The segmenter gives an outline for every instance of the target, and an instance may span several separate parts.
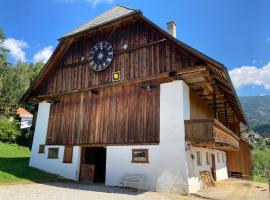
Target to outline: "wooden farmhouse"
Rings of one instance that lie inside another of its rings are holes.
[[[202,187],[203,183],[212,178],[216,181],[227,179],[229,174],[237,174],[243,176],[252,176],[251,168],[250,147],[245,141],[241,140],[240,123],[246,124],[245,117],[226,68],[218,62],[176,39],[176,24],[170,21],[166,32],[144,16],[140,10],[135,10],[121,6],[116,6],[59,39],[59,44],[41,72],[22,98],[22,102],[38,106],[33,143],[31,153],[30,166],[80,182],[97,182],[112,186],[118,186],[124,176],[133,175],[144,177],[142,189],[161,191],[170,191],[186,194],[195,192]]]

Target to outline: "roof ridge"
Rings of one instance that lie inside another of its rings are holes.
[[[135,9],[125,6],[119,4],[115,4],[117,5],[113,7],[115,7],[118,6],[123,8],[135,11],[139,11],[139,9]]]
[[[70,32],[64,35],[63,37],[59,38],[60,40],[63,38],[85,31],[104,24],[115,20],[121,18],[134,14],[138,12],[143,13],[139,10],[130,8],[117,4],[118,5],[114,6],[108,10],[93,18],[86,22],[82,25],[74,29]]]

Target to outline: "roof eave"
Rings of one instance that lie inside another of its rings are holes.
[[[247,124],[247,121],[241,105],[241,104],[237,95],[234,87],[231,80],[226,67],[221,63],[214,59],[195,49],[181,41],[171,35],[166,31],[162,29],[146,17],[142,16],[143,20],[144,20],[149,23],[160,31],[173,41],[180,45],[180,46],[185,48],[187,50],[195,55],[199,58],[202,59],[216,67],[217,67],[223,70],[225,73],[230,84],[235,97],[236,97],[237,102],[241,111],[243,118],[243,123]]]

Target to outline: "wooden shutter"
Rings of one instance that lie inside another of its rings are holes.
[[[45,145],[39,145],[39,149],[38,153],[45,153]]]
[[[65,146],[64,153],[63,163],[72,163],[73,153],[73,146]]]

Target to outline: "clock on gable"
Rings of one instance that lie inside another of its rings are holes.
[[[103,41],[98,43],[91,49],[90,54],[90,67],[95,71],[101,71],[106,69],[110,64],[113,58],[113,48],[111,44],[105,41]]]

